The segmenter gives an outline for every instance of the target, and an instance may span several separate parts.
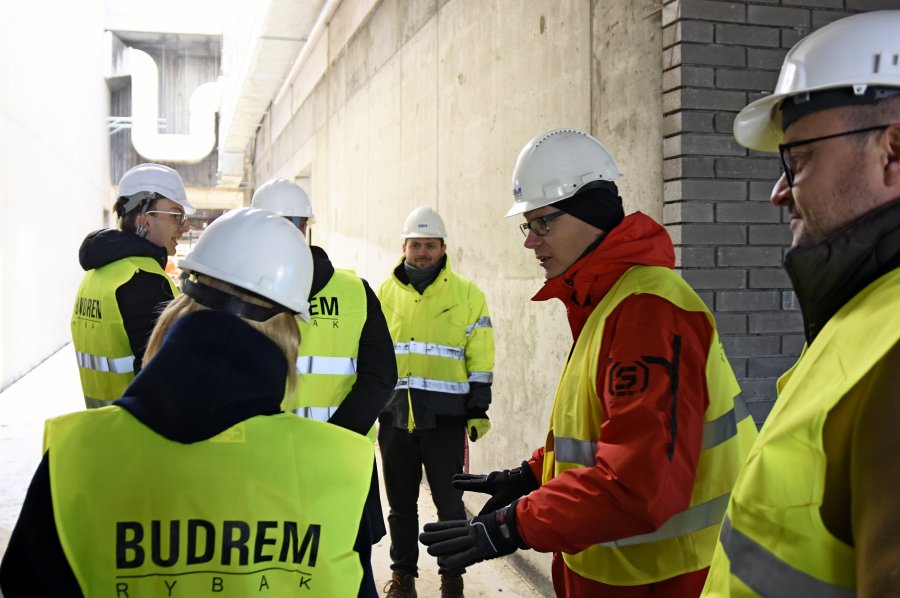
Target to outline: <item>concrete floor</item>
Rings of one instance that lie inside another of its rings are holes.
[[[32,475],[40,460],[44,419],[83,408],[73,348],[68,344],[28,374],[0,393],[0,509],[0,556],[4,553]],[[479,564],[469,569],[465,577],[466,595],[470,598],[502,595],[508,598],[528,598],[552,595],[552,589],[533,585],[514,568],[512,559],[499,559]],[[420,557],[420,576],[417,582],[418,594],[423,597],[439,596],[439,580],[436,562],[422,549]],[[389,540],[385,537],[373,550],[373,567],[377,586],[380,592],[390,577]],[[436,513],[427,485],[423,485],[419,505],[421,523],[436,521]],[[382,487],[382,502],[387,510]]]

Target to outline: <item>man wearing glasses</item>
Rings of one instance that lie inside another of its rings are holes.
[[[620,175],[613,157],[599,141],[580,131],[562,128],[536,137],[521,151],[513,175],[514,204],[506,216],[523,215],[524,246],[534,252],[547,280],[532,300],[560,299],[565,304],[574,342],[558,386],[544,445],[518,468],[479,476],[459,476],[455,486],[492,495],[474,520],[427,524],[421,538],[443,567],[464,566],[526,548],[553,553],[553,584],[558,596],[697,597],[704,582],[731,488],[757,431],[739,395],[739,387],[719,341],[713,317],[701,299],[674,270],[674,247],[665,229],[640,211],[626,216],[615,181]]]
[[[900,596],[900,508],[900,460],[897,449],[900,403],[900,203],[900,11],[879,11],[847,17],[825,26],[799,42],[787,54],[774,93],[747,105],[735,118],[734,135],[739,144],[757,151],[780,151],[784,170],[772,192],[771,202],[788,213],[793,241],[783,263],[792,281],[803,317],[806,345],[798,361],[778,382],[778,399],[737,482],[726,514],[704,595],[713,596]]]
[[[188,230],[186,215],[195,212],[187,199],[182,179],[175,170],[159,164],[145,163],[134,167],[124,174],[118,185],[118,198],[114,206],[118,221],[118,229],[104,229],[92,232],[84,240],[79,251],[79,261],[86,273],[77,293],[71,323],[72,333],[86,407],[101,407],[118,398],[141,367],[145,347],[160,311],[179,293],[164,270],[168,257],[175,254],[178,239]]]

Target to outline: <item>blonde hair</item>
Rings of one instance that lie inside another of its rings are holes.
[[[282,312],[262,322],[241,318],[247,323],[264,334],[275,343],[285,356],[288,374],[286,384],[286,393],[293,393],[296,383],[296,362],[300,338],[299,328],[293,314]],[[150,336],[144,355],[145,365],[157,353],[167,332],[176,321],[187,314],[208,309],[186,294],[182,294],[169,303],[160,315]],[[231,294],[247,302],[271,308],[271,303],[258,296],[250,294],[232,284],[197,273],[197,281],[202,284]]]

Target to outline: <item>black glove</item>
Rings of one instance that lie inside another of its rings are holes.
[[[481,515],[499,509],[538,488],[539,484],[527,462],[523,462],[521,466],[510,470],[496,471],[486,475],[482,474],[455,474],[452,479],[452,486],[458,490],[490,494],[491,496],[479,513]]]
[[[516,504],[514,503],[505,508],[467,520],[444,521],[425,524],[423,533],[419,535],[420,542],[428,547],[428,553],[436,557],[440,568],[449,570],[462,569],[473,564],[513,553],[518,549],[529,548],[521,539],[517,531],[515,518]]]

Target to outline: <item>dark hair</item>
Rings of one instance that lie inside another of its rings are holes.
[[[157,202],[162,196],[156,195],[155,197],[143,199],[129,211],[125,212],[125,206],[132,198],[121,195],[115,202],[113,209],[118,218],[118,227],[120,231],[135,233],[137,226],[136,219],[142,213],[154,208]]]

